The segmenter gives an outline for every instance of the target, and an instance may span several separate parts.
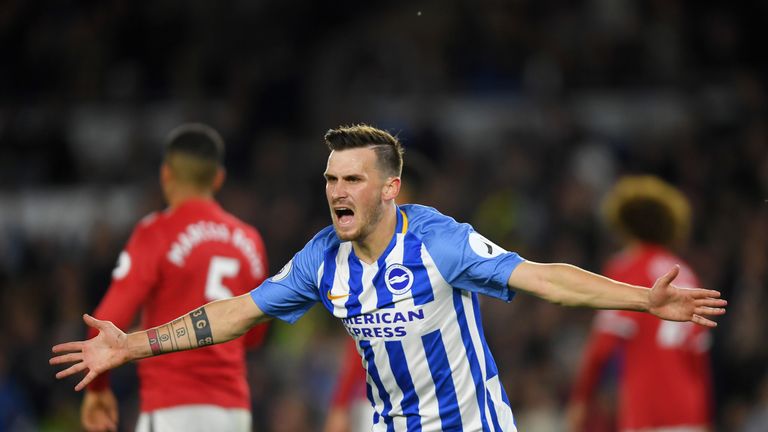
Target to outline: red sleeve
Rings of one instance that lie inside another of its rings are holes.
[[[348,407],[354,396],[360,393],[360,389],[356,386],[365,386],[366,376],[365,371],[362,365],[354,340],[350,338],[345,349],[344,357],[340,375],[332,398],[331,407],[336,408],[344,408]]]
[[[582,359],[582,363],[575,379],[571,397],[572,402],[588,402],[593,395],[600,378],[603,367],[608,361],[613,353],[622,341],[620,337],[616,335],[595,330],[590,337]]]
[[[116,266],[112,273],[112,281],[105,295],[93,314],[96,319],[112,321],[117,327],[124,331],[131,325],[138,310],[146,299],[158,280],[159,270],[159,239],[148,230],[145,226],[139,225],[134,231],[125,249],[121,252]],[[109,376],[105,373],[96,378],[87,388],[93,390],[101,390],[109,386]],[[99,333],[94,329],[89,327],[88,338],[94,337]]]

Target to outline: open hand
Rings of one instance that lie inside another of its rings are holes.
[[[99,334],[95,337],[86,341],[80,341],[68,342],[56,345],[52,348],[52,352],[59,355],[52,357],[49,361],[50,365],[68,364],[72,365],[56,374],[56,378],[61,379],[86,370],[86,375],[75,387],[75,391],[80,391],[102,372],[116,367],[128,361],[126,346],[126,334],[117,328],[113,323],[96,319],[86,313],[83,318],[87,325],[99,330]]]
[[[717,323],[705,317],[723,315],[728,301],[719,298],[720,291],[692,288],[681,288],[671,284],[679,272],[679,266],[674,266],[669,272],[657,279],[649,293],[649,312],[663,319],[673,321],[690,321],[706,327],[716,327]]]

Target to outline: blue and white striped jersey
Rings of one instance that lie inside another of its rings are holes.
[[[375,408],[373,431],[516,431],[508,399],[500,383],[497,369],[484,337],[478,302],[478,292],[510,302],[515,293],[506,286],[510,274],[522,260],[517,254],[505,251],[473,230],[469,224],[461,224],[431,208],[417,205],[399,206],[396,231],[388,247],[375,263],[368,264],[356,258],[351,242],[340,242],[331,226],[321,231],[278,273],[251,292],[252,299],[266,314],[293,323],[317,302],[321,302],[331,313],[342,321],[349,334],[355,339],[367,374],[368,396]]]

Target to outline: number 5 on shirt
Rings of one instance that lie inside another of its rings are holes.
[[[240,265],[239,261],[233,258],[217,256],[213,256],[210,261],[207,276],[205,290],[205,296],[208,301],[218,300],[233,297],[232,291],[221,282],[224,278],[233,277],[238,274]]]

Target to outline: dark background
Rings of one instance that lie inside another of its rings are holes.
[[[405,176],[418,200],[468,223],[499,244],[535,261],[565,261],[595,271],[619,245],[601,226],[598,211],[603,194],[620,174],[653,173],[680,187],[691,200],[695,224],[689,245],[679,252],[699,274],[704,286],[721,290],[731,303],[713,336],[717,431],[768,431],[768,320],[764,312],[768,290],[768,132],[766,96],[768,3],[665,0],[518,1],[356,1],[318,2],[294,0],[188,1],[0,1],[0,313],[0,431],[79,430],[79,395],[72,390],[75,380],[57,382],[47,361],[52,344],[84,335],[81,313],[92,310],[108,286],[112,266],[135,221],[164,204],[156,180],[163,136],[182,121],[206,121],[221,131],[228,143],[228,182],[219,197],[225,207],[263,231],[273,273],[320,228],[329,223],[321,176],[327,155],[321,138],[328,128],[364,121],[397,133],[407,148]],[[521,295],[510,305],[488,299],[483,306],[488,336],[521,431],[560,431],[564,405],[593,312],[563,308]],[[274,325],[268,349],[249,356],[256,429],[262,431],[312,431],[323,421],[345,332],[317,308],[295,326]],[[123,405],[121,426],[132,431],[136,408],[136,385],[132,365],[116,372],[113,385]],[[601,401],[608,413],[613,402],[609,391]]]

